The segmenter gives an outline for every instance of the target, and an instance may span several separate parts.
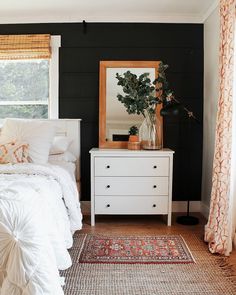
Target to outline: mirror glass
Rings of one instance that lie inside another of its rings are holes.
[[[135,125],[139,128],[142,123],[144,119],[142,115],[132,114],[128,114],[124,105],[118,100],[117,95],[120,94],[125,95],[121,87],[123,86],[117,85],[118,81],[116,77],[116,74],[122,75],[128,71],[139,76],[144,73],[149,73],[149,77],[151,81],[155,81],[155,68],[107,68],[106,71],[106,141],[128,141],[128,131],[131,126]]]

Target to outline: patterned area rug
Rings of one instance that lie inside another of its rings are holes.
[[[193,263],[194,261],[192,256],[184,240],[181,236],[177,235],[144,236],[140,237],[132,236],[125,236],[121,237],[113,236],[87,235],[84,242],[82,251],[79,260],[80,263]]]
[[[83,234],[76,233],[74,237],[74,244],[70,251],[73,262],[72,267],[60,273],[65,277],[65,284],[64,289],[65,295],[163,295],[236,295],[236,281],[231,268],[226,259],[210,254],[206,244],[197,236],[189,232],[182,235],[190,249],[195,259],[196,263],[163,263],[165,264],[157,263],[146,264],[140,263],[135,264],[125,263],[79,263],[80,256],[86,236]]]

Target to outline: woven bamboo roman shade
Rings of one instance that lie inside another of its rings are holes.
[[[0,35],[0,60],[11,60],[22,59],[49,59],[51,56],[51,49],[50,44],[51,36],[48,34],[32,34],[30,35]]]

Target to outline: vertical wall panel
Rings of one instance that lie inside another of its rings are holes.
[[[171,87],[175,91],[177,98],[193,110],[201,121],[202,117],[203,95],[203,26],[199,24],[162,24],[88,23],[86,35],[83,31],[83,27],[81,23],[53,24],[30,24],[0,25],[0,34],[7,34],[48,33],[61,36],[60,63],[59,100],[60,118],[82,118],[82,136],[81,140],[82,150],[81,168],[82,182],[82,200],[90,199],[89,149],[98,145],[98,74],[100,60],[161,60],[170,66],[167,73]],[[201,182],[202,152],[202,125],[191,122],[190,127],[187,118],[169,118],[164,124],[164,145],[176,151],[174,163],[174,179],[173,196],[174,200],[183,200],[187,199],[200,200]]]

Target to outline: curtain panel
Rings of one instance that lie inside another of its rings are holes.
[[[6,60],[29,59],[49,59],[51,56],[51,46],[50,48],[51,36],[48,34],[32,34],[30,35],[0,35],[0,60]]]
[[[220,66],[219,70],[220,84],[220,89],[218,105],[218,109],[216,127],[215,149],[213,165],[212,186],[210,209],[209,217],[207,225],[205,227],[205,241],[209,243],[209,250],[213,253],[219,253],[227,256],[232,250],[232,218],[231,181],[231,171],[232,149],[232,119],[233,101],[234,65],[235,21],[235,11],[236,0],[220,0]]]

